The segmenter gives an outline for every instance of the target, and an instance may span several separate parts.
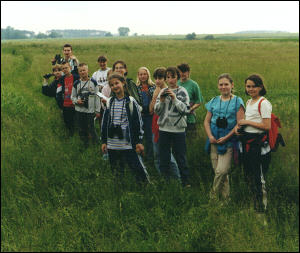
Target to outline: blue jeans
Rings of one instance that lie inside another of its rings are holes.
[[[184,185],[189,184],[189,170],[187,165],[186,156],[186,137],[185,132],[177,133],[167,132],[163,131],[159,131],[159,149],[160,165],[159,167],[162,174],[168,179],[171,175],[170,166],[171,154],[171,150],[173,150],[175,159],[178,165],[181,176],[182,182]]]
[[[154,162],[155,167],[160,174],[161,172],[159,168],[160,163],[159,158],[159,140],[156,144],[154,141],[154,134],[152,137],[153,144],[153,148]],[[172,172],[175,177],[176,178],[180,179],[181,178],[177,163],[172,153],[171,154],[170,164],[171,170]]]

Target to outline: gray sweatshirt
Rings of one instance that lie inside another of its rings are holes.
[[[170,96],[167,96],[164,102],[160,102],[160,97],[162,93],[166,88],[161,90],[157,98],[154,108],[155,113],[159,116],[158,122],[157,122],[159,126],[159,130],[169,132],[184,132],[187,125],[186,119],[187,117],[186,115],[189,111],[189,97],[187,91],[184,87],[180,87],[171,90],[175,93],[176,97],[173,102]]]
[[[73,103],[75,106],[75,110],[79,112],[90,113],[100,113],[100,99],[99,97],[95,95],[99,90],[99,86],[98,86],[96,81],[92,79],[87,80],[89,81],[84,81],[78,80],[74,82],[72,90],[71,99]],[[77,103],[78,99],[81,98],[81,100],[84,96],[84,94],[86,94],[88,98],[88,106],[87,108],[84,106]]]

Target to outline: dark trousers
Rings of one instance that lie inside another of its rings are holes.
[[[74,134],[75,118],[75,108],[73,107],[63,107],[63,117],[66,128],[69,130],[71,136],[72,135]]]
[[[144,157],[148,160],[152,160],[153,162],[153,152],[152,135],[152,120],[153,116],[151,115],[142,115],[143,125],[144,134],[145,144],[145,153],[146,157]]]
[[[261,144],[258,142],[254,142],[250,147],[249,151],[245,153],[245,148],[243,148],[242,160],[243,162],[245,180],[249,187],[250,191],[253,196],[254,200],[254,206],[255,210],[259,212],[263,212],[266,208],[263,203],[263,189],[266,185],[262,183],[261,172],[262,171],[264,180],[265,180],[271,159],[271,152],[261,156]]]
[[[149,180],[149,177],[146,169],[142,161],[140,156],[137,155],[136,151],[132,149],[126,150],[114,150],[108,149],[108,152],[110,164],[114,173],[118,177],[122,178],[124,175],[124,171],[126,163],[130,169],[135,176],[137,182],[143,182]]]
[[[189,183],[189,170],[187,165],[186,154],[186,137],[185,132],[180,133],[176,133],[161,131],[159,131],[159,148],[160,166],[160,170],[163,175],[168,179],[172,174],[170,169],[171,151],[172,150],[180,172],[183,184],[185,185]]]
[[[78,122],[79,128],[79,134],[81,139],[85,145],[88,145],[89,139],[89,133],[91,136],[93,144],[94,143],[98,143],[99,141],[96,134],[95,130],[94,121],[94,113],[91,113],[77,112]]]

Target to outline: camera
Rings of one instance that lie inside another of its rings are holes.
[[[226,128],[228,124],[227,119],[224,117],[220,117],[222,118],[218,117],[216,121],[216,124],[218,128]]]
[[[64,58],[62,58],[60,54],[56,54],[53,61],[52,60],[52,65],[55,65],[57,63],[58,64],[62,64],[64,62]]]
[[[240,134],[244,134],[245,132],[245,127],[247,126],[244,125],[240,126],[240,128],[236,131]]]
[[[169,95],[167,91],[168,91],[168,88],[167,88],[162,92],[161,97],[167,97]]]
[[[90,107],[89,106],[89,102],[88,104],[89,99],[89,95],[91,94],[90,92],[86,92],[84,93],[80,93],[78,94],[78,98],[79,98],[81,99],[83,103],[82,106],[84,106],[86,108]]]
[[[110,138],[114,138],[112,137],[116,136],[119,138],[117,139],[122,139],[124,138],[123,133],[123,132],[120,125],[115,125],[113,124],[109,127],[108,132],[108,137]]]
[[[54,74],[52,73],[47,73],[49,74],[45,74],[43,77],[46,79],[48,79],[52,76],[54,76]]]

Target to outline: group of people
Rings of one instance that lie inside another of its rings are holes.
[[[62,109],[64,122],[70,136],[74,135],[75,117],[78,121],[79,133],[85,148],[89,146],[89,140],[96,144],[101,143],[101,149],[116,174],[120,176],[124,175],[124,168],[126,163],[138,181],[149,181],[149,175],[142,160],[154,161],[154,166],[161,175],[168,180],[173,177],[178,180],[186,187],[190,187],[191,181],[191,176],[186,157],[187,144],[186,139],[193,139],[198,132],[197,128],[195,111],[204,101],[198,84],[190,78],[190,68],[188,64],[183,63],[175,67],[159,67],[154,70],[153,81],[148,68],[142,67],[138,69],[136,83],[129,77],[126,63],[121,60],[116,61],[111,68],[107,67],[107,58],[103,55],[98,58],[99,68],[90,78],[88,71],[88,65],[80,62],[72,53],[72,48],[71,44],[65,44],[63,48],[64,58],[59,65],[53,59],[53,69],[54,80],[49,86],[48,79],[44,79],[42,90],[43,94],[56,98],[58,106]],[[208,138],[205,147],[210,156],[215,175],[210,198],[228,200],[230,191],[229,182],[229,173],[232,160],[237,160],[238,154],[242,154],[242,161],[244,169],[245,178],[254,197],[254,209],[259,212],[265,212],[267,204],[265,181],[265,177],[271,158],[270,148],[266,139],[267,133],[271,126],[271,118],[272,106],[264,96],[267,92],[260,75],[251,75],[245,79],[245,93],[251,97],[245,107],[243,100],[233,93],[234,83],[229,73],[218,76],[217,83],[220,95],[214,97],[204,106],[207,110],[204,122],[204,127]],[[100,139],[95,129],[95,119],[99,119],[101,132]]]

